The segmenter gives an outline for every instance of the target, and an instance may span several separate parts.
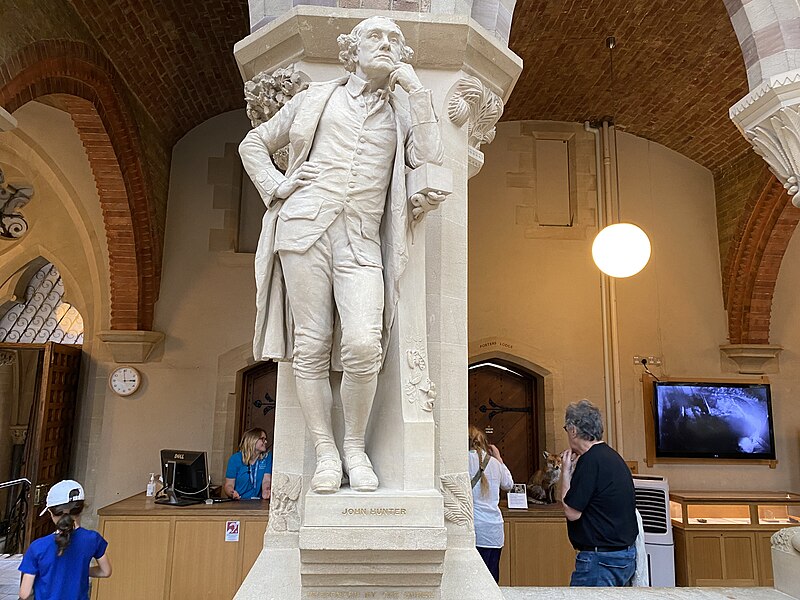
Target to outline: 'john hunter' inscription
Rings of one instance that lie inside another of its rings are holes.
[[[407,515],[407,509],[403,508],[376,508],[345,508],[341,514],[346,516],[355,515],[383,516],[396,515]]]

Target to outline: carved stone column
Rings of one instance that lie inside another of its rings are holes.
[[[401,300],[379,384],[366,444],[382,484],[377,492],[365,494],[344,490],[325,496],[308,491],[315,457],[296,396],[291,365],[283,363],[279,366],[272,507],[264,549],[237,594],[236,600],[299,600],[307,598],[419,598],[473,600],[502,600],[500,592],[476,552],[467,453],[467,180],[483,164],[479,146],[493,139],[493,128],[520,73],[522,62],[501,39],[474,27],[468,13],[440,16],[430,13],[391,12],[414,52],[413,66],[424,87],[431,89],[445,151],[444,167],[452,174],[452,195],[415,227],[408,250],[409,262],[399,282]],[[342,77],[337,37],[371,14],[367,11],[315,6],[298,6],[238,43],[234,51],[245,81],[293,64],[293,72],[316,83]],[[334,430],[342,411],[334,405]]]
[[[772,77],[758,86],[730,109],[730,117],[758,154],[764,158],[771,170],[791,195],[794,206],[800,208],[800,128],[800,70],[794,70]]]

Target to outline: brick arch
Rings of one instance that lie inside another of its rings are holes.
[[[138,129],[126,100],[121,94],[124,84],[109,61],[99,53],[80,42],[47,40],[28,45],[0,65],[0,104],[11,113],[32,99],[58,94],[62,105],[71,115],[87,153],[99,195],[108,244],[111,293],[111,328],[117,330],[148,330],[152,328],[154,304],[157,298],[160,273],[160,240],[157,232],[150,188],[144,172]]]
[[[782,185],[767,169],[765,164],[755,195],[743,212],[735,239],[729,250],[723,277],[728,324],[729,341],[733,344],[769,344],[771,310],[774,291],[782,259],[792,235],[800,219],[800,212],[791,204],[789,195]]]
[[[723,0],[739,42],[747,71],[749,86],[751,90],[771,77],[800,67],[800,4],[778,0]]]

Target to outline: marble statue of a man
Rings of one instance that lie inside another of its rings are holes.
[[[350,75],[333,81],[313,84],[293,97],[277,114],[248,133],[239,148],[244,165],[267,205],[256,258],[257,310],[254,350],[256,359],[292,360],[298,399],[315,447],[316,465],[310,488],[317,493],[336,492],[341,484],[343,460],[353,491],[375,491],[380,484],[365,450],[365,435],[397,301],[398,281],[408,260],[407,243],[410,222],[436,206],[442,197],[433,192],[407,199],[404,170],[428,163],[442,164],[443,149],[430,91],[424,88],[408,61],[413,54],[397,24],[384,17],[371,17],[358,24],[349,35],[339,36],[340,58]],[[343,372],[340,389],[345,427],[341,455],[334,441],[331,416],[332,396],[329,375],[332,367]],[[285,176],[273,165],[271,154],[289,144],[289,159]],[[407,103],[393,92],[398,85],[407,93]]]

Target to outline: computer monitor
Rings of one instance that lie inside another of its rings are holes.
[[[210,497],[209,491],[210,481],[208,477],[207,456],[205,452],[177,450],[161,450],[161,465],[164,488],[155,502],[160,504],[181,505],[187,505],[202,502]]]

